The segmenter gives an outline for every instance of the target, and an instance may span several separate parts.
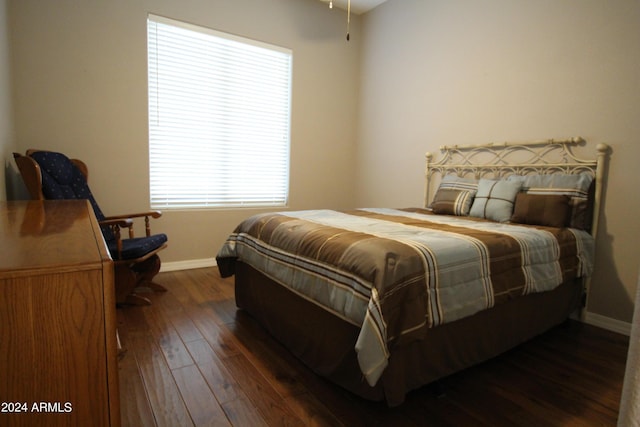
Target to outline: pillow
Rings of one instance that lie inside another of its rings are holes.
[[[508,181],[516,181],[521,183],[523,191],[533,194],[564,194],[583,199],[587,199],[590,185],[593,180],[593,176],[587,173],[582,173],[573,175],[567,174],[561,174],[536,175],[527,175],[523,176],[517,175],[512,175],[507,178]]]
[[[438,192],[441,190],[462,190],[471,191],[475,192],[477,189],[478,181],[473,179],[463,178],[457,176],[452,174],[448,174],[443,177],[438,187],[436,194],[431,202],[428,207],[433,209],[433,204],[438,196]]]
[[[593,215],[594,189],[593,187],[590,191],[589,199],[586,200],[577,198],[570,198],[570,216],[569,227],[589,231],[591,230]]]
[[[514,211],[511,220],[512,222],[561,228],[567,226],[569,222],[571,210],[569,195],[546,195],[530,194],[523,192],[519,192],[516,197]]]
[[[463,178],[459,177],[455,175],[445,175],[440,182],[439,189],[445,189],[464,190],[473,191],[477,190],[478,185],[478,181],[473,179]]]
[[[546,194],[567,195],[571,198],[570,203],[571,206],[570,213],[571,218],[568,225],[573,228],[585,230],[589,230],[591,225],[591,213],[592,207],[590,203],[590,195],[593,189],[593,177],[590,173],[570,174],[555,173],[557,174],[535,175],[527,175],[523,176],[513,175],[508,177],[507,181],[516,181],[522,183],[522,190],[529,194]]]
[[[439,188],[431,205],[433,212],[437,214],[444,214],[460,216],[464,216],[468,215],[476,192],[475,190],[459,190],[443,188]]]
[[[521,183],[516,181],[480,179],[476,195],[470,211],[470,216],[489,219],[500,222],[506,222],[510,220],[513,212],[514,203],[516,196],[521,188]]]

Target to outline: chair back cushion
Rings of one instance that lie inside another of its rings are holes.
[[[30,155],[40,166],[42,178],[42,191],[45,198],[50,200],[83,199],[89,200],[93,208],[95,214],[98,221],[103,221],[105,217],[93,196],[84,175],[76,165],[65,155],[60,153],[45,151],[36,151]],[[102,227],[104,238],[108,241],[115,240],[115,237],[109,227]]]

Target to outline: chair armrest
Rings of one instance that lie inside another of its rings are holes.
[[[106,217],[105,219],[107,220],[116,219],[125,219],[130,218],[147,217],[158,218],[162,215],[161,211],[150,211],[146,212],[130,214],[126,214]]]
[[[111,216],[105,218],[105,220],[130,220],[133,218],[138,218],[145,217],[145,231],[147,237],[151,236],[150,222],[148,218],[158,218],[162,215],[161,211],[149,211],[147,212],[137,213],[131,214]],[[133,227],[129,227],[129,237],[132,238],[134,237]]]
[[[133,228],[133,219],[125,217],[121,218],[110,217],[98,222],[100,226],[105,226],[124,228]]]

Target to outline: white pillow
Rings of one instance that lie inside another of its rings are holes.
[[[515,181],[480,179],[477,192],[472,206],[469,215],[475,217],[488,219],[500,222],[508,222],[512,216],[515,199],[522,186],[521,182]]]

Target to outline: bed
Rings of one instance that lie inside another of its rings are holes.
[[[366,208],[346,211],[327,210],[287,211],[254,215],[239,224],[216,255],[218,267],[223,278],[235,275],[236,305],[250,314],[312,370],[365,399],[386,401],[389,406],[401,405],[409,391],[493,357],[561,323],[585,305],[593,262],[607,146],[599,143],[594,159],[581,159],[574,155],[571,147],[585,143],[582,138],[559,140],[441,147],[442,157],[436,162],[431,153],[426,153],[425,200],[421,208]]]

